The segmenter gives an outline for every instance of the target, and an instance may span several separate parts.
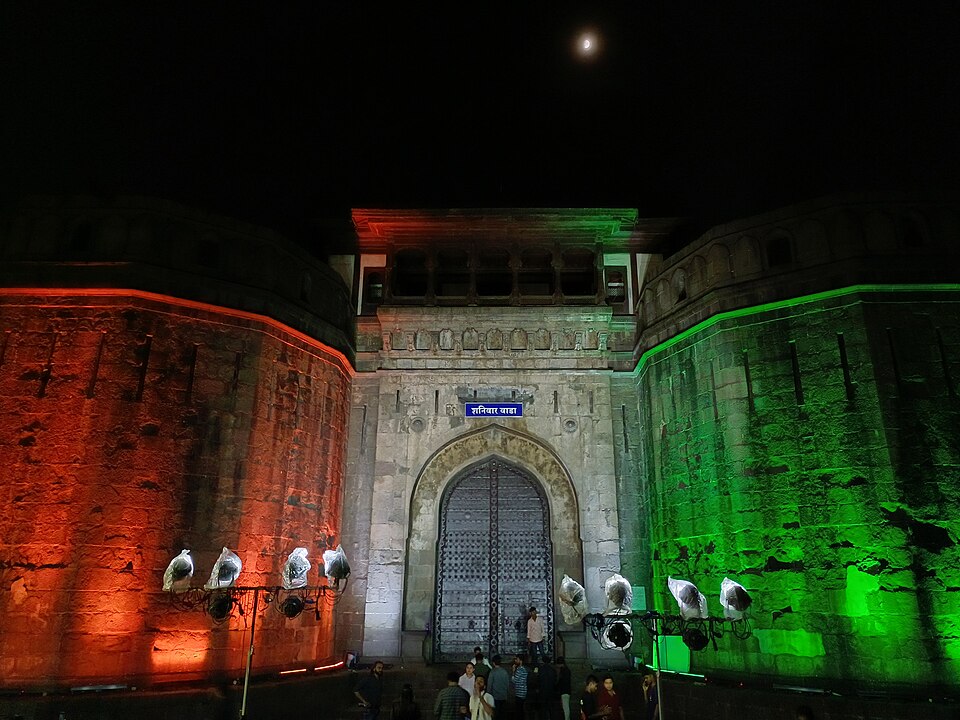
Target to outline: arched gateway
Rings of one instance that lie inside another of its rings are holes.
[[[552,610],[559,578],[566,574],[583,581],[583,559],[578,504],[569,473],[552,450],[539,440],[492,423],[446,444],[426,462],[418,478],[411,504],[404,602],[404,629],[410,631],[433,630],[432,646],[439,659],[469,656],[475,644],[502,654],[516,651],[525,637],[525,627],[516,627],[522,604],[536,604],[545,616],[551,639],[561,620]],[[471,593],[479,598],[471,607]]]
[[[530,605],[539,608],[547,628],[555,629],[552,607],[553,570],[548,505],[539,483],[528,474],[498,459],[489,459],[462,473],[446,488],[441,505],[435,618],[433,639],[434,659],[457,660],[471,656],[474,645],[479,645],[491,654],[514,654],[525,650],[525,621]],[[553,632],[548,632],[544,646],[549,655],[553,652]]]

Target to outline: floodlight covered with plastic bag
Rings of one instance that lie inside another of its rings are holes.
[[[743,586],[730,579],[725,577],[721,584],[720,602],[724,609],[724,614],[726,618],[734,620],[739,620],[743,618],[747,610],[752,603],[752,599]]]
[[[180,554],[172,559],[165,570],[163,577],[163,591],[181,591],[188,588],[192,577],[194,573],[194,564],[189,550],[183,549]]]
[[[668,577],[668,584],[669,590],[678,603],[681,617],[686,620],[701,618],[707,618],[707,605],[705,596],[700,592],[694,584],[688,581]]]
[[[624,620],[618,620],[605,626],[599,638],[599,643],[604,649],[625,651],[629,649],[633,641],[633,631],[630,623]]]
[[[350,574],[350,567],[345,554],[343,550],[342,545],[338,545],[336,550],[325,550],[322,556],[324,564],[324,573],[327,578],[330,585],[334,587],[339,587],[339,580],[347,578]]]
[[[633,599],[633,594],[632,587],[627,579],[616,573],[605,581],[605,592],[607,600],[607,609],[604,614],[625,614],[630,612]]]
[[[209,579],[207,583],[204,587],[209,590],[215,589],[228,588],[234,585],[241,572],[242,566],[240,558],[226,547],[223,547],[222,551],[214,566]]]
[[[561,614],[565,623],[570,624],[579,624],[588,613],[585,588],[567,575],[564,575],[559,590],[559,594]]]
[[[282,570],[282,585],[283,589],[287,590],[305,587],[307,584],[307,574],[312,566],[307,558],[308,554],[307,548],[299,547],[293,550],[288,557]]]

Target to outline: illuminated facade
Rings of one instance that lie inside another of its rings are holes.
[[[725,638],[690,660],[692,671],[862,684],[960,685],[958,643],[960,436],[960,273],[955,258],[960,226],[955,208],[852,198],[796,206],[718,227],[674,253],[675,222],[639,219],[633,210],[353,211],[358,250],[322,264],[270,233],[158,203],[137,200],[106,209],[80,203],[25,208],[6,217],[0,338],[0,460],[7,469],[0,606],[0,673],[9,687],[123,676],[200,677],[232,672],[243,664],[244,619],[211,629],[208,617],[173,613],[158,588],[165,563],[183,547],[193,548],[201,575],[225,544],[244,559],[245,584],[270,584],[293,546],[308,546],[316,562],[323,548],[343,542],[354,571],[335,615],[291,621],[269,612],[257,664],[282,669],[335,657],[345,649],[377,657],[457,658],[475,644],[506,653],[518,646],[525,607],[536,604],[548,622],[548,647],[572,658],[612,661],[579,627],[564,625],[554,604],[564,574],[584,584],[592,611],[604,608],[603,581],[619,571],[636,586],[636,606],[672,611],[667,575],[695,581],[717,615],[720,580],[729,575],[754,594],[750,639]],[[467,417],[466,403],[518,405],[523,415]]]
[[[223,545],[241,557],[243,585],[278,585],[281,565],[294,546],[306,546],[314,557],[339,539],[343,446],[351,375],[349,337],[347,296],[331,270],[262,231],[154,201],[134,201],[106,208],[79,202],[26,208],[4,225],[4,290],[0,292],[0,463],[4,468],[0,673],[4,686],[35,688],[236,676],[244,668],[250,619],[237,614],[217,626],[201,611],[177,611],[159,587],[164,569],[181,548],[191,549],[196,566],[195,585],[204,584]],[[331,613],[295,625],[271,610],[258,626],[257,664],[265,670],[330,658],[334,653]],[[308,280],[335,288],[312,300]]]

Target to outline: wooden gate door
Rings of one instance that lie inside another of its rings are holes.
[[[497,459],[492,459],[467,471],[451,483],[442,500],[440,525],[434,631],[434,659],[440,661],[465,661],[473,656],[473,648],[478,645],[491,657],[497,653],[506,657],[526,650],[526,619],[529,606],[536,606],[546,626],[545,652],[552,655],[554,620],[552,599],[553,575],[548,504],[539,483],[526,473]]]

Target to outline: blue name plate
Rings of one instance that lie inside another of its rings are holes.
[[[523,417],[523,407],[522,403],[465,403],[465,417],[491,417],[495,416],[504,417]]]

